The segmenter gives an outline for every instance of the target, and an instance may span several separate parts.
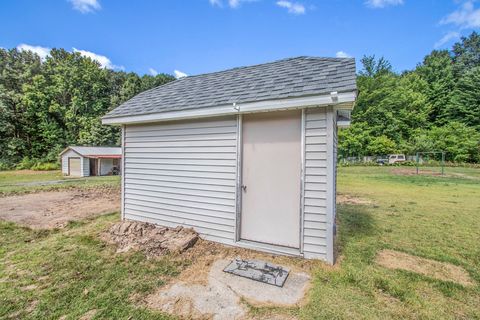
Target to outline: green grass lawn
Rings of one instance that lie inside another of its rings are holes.
[[[100,186],[113,187],[120,186],[120,176],[108,176],[86,177],[82,178],[64,176],[60,170],[48,171],[14,170],[16,171],[0,171],[0,196],[5,196],[13,194],[17,194],[41,191],[56,190],[70,188],[74,187],[79,188],[87,188]],[[62,181],[62,183],[54,184],[48,184],[42,185],[42,183],[47,183],[52,181]]]
[[[302,319],[480,319],[480,182],[470,177],[478,177],[478,169],[454,168],[459,176],[416,176],[391,174],[391,167],[339,167],[338,192],[369,200],[371,205],[339,205],[338,210],[340,263],[334,267],[320,266],[314,270],[312,287],[308,295],[307,306],[291,308],[252,308],[253,314],[287,313]],[[91,310],[96,310],[95,318],[138,319],[168,319],[168,316],[137,306],[133,297],[142,297],[178,274],[187,262],[167,257],[158,261],[148,260],[139,254],[115,255],[113,247],[103,244],[98,234],[119,217],[117,213],[78,223],[73,223],[65,229],[50,231],[33,231],[0,221],[0,318],[11,316],[24,319],[57,319],[66,314],[68,319],[76,319]],[[386,269],[374,263],[376,252],[384,248],[392,249],[427,258],[451,263],[465,268],[477,285],[469,287],[437,280],[409,272]]]

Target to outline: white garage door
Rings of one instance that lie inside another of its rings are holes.
[[[81,163],[80,158],[69,158],[69,175],[72,176],[81,176]]]

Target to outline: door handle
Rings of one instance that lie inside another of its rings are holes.
[[[247,186],[246,185],[242,185],[241,187],[244,192],[248,191],[247,190]]]

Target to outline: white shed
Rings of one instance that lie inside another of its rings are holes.
[[[183,78],[141,93],[112,111],[103,118],[103,124],[122,125],[123,170],[122,187],[122,218],[149,222],[171,227],[180,225],[195,228],[203,238],[226,244],[281,254],[300,256],[334,262],[337,122],[337,114],[341,109],[342,119],[353,109],[357,94],[354,58],[334,58],[299,57],[269,63]]]
[[[121,166],[122,149],[119,147],[94,147],[74,146],[70,146],[63,150],[60,154],[62,166],[62,171],[63,175],[84,177],[87,176],[99,176],[115,174],[119,173]]]

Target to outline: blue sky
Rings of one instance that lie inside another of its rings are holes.
[[[480,1],[472,0],[259,0],[149,0],[142,1],[120,0],[3,0],[0,4],[0,47],[30,49],[48,55],[48,48],[61,47],[71,51],[76,50],[97,60],[106,67],[136,72],[140,74],[162,72],[173,74],[175,70],[191,75],[303,55],[320,56],[349,55],[359,59],[365,54],[373,54],[386,57],[397,71],[413,68],[427,54],[435,48],[448,48],[462,35],[467,35],[480,28]]]

